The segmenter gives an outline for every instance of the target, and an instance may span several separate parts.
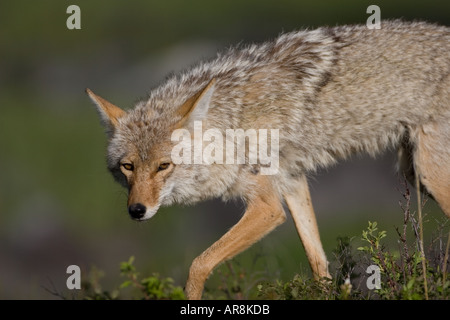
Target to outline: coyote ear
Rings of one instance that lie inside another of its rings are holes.
[[[93,93],[90,89],[86,89],[86,92],[95,104],[100,115],[102,123],[106,126],[108,130],[113,129],[118,125],[118,119],[125,115],[125,111],[124,111],[118,107],[99,96]]]
[[[210,106],[210,101],[215,89],[215,79],[213,79],[208,83],[209,84],[190,98],[182,105],[178,111],[178,113],[182,118],[179,123],[180,126],[185,126],[190,124],[197,120],[202,120],[206,115]]]

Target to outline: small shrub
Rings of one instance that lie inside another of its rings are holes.
[[[99,273],[97,269],[94,269],[91,273],[88,280],[83,282],[83,289],[85,293],[84,299],[102,300],[119,299],[125,288],[131,288],[133,292],[133,299],[146,300],[179,300],[186,299],[182,288],[173,284],[173,279],[169,278],[163,278],[157,273],[153,273],[150,277],[141,278],[134,265],[134,258],[132,255],[129,260],[120,264],[120,274],[127,279],[121,283],[119,287],[110,292],[102,290],[98,280],[102,273]]]
[[[410,210],[410,192],[405,181],[403,196],[406,201],[399,203],[404,215],[402,231],[396,228],[400,250],[394,251],[387,248],[384,243],[388,235],[386,231],[378,229],[377,222],[369,222],[367,228],[362,231],[361,238],[363,245],[357,248],[357,253],[353,250],[351,244],[354,240],[347,237],[338,238],[338,245],[333,252],[334,260],[330,266],[330,271],[333,276],[333,280],[325,279],[318,281],[302,275],[296,275],[291,281],[259,284],[258,291],[261,298],[268,299],[378,299],[386,300],[395,299],[409,300],[438,299],[450,299],[450,282],[447,276],[447,266],[449,258],[449,248],[448,219],[444,218],[438,229],[438,235],[432,241],[424,261],[420,248],[419,236],[420,232],[420,224]],[[380,272],[381,288],[369,290],[366,282],[368,278],[365,269],[371,265],[375,266]],[[413,237],[408,240],[408,227],[412,230]],[[365,270],[358,274],[358,269]],[[445,233],[448,233],[445,241]]]

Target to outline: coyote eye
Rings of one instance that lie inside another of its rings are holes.
[[[125,163],[121,165],[123,166],[125,170],[132,171],[133,171],[134,167],[132,164],[128,163]]]
[[[161,171],[167,169],[170,165],[170,163],[161,163],[159,166],[157,171]]]

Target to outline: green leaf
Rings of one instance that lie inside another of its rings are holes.
[[[406,287],[407,287],[408,290],[411,290],[412,289],[415,282],[415,278],[413,278],[409,280]]]
[[[125,281],[120,285],[119,289],[120,287],[120,289],[125,288],[131,285],[133,283],[130,281]]]
[[[120,265],[120,272],[123,274],[132,273],[130,272],[135,272],[135,267],[133,266],[134,258],[135,260],[134,256],[131,256],[127,262],[121,262]]]

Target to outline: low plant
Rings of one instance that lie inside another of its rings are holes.
[[[351,244],[356,241],[355,237],[351,238],[338,238],[338,244],[333,253],[333,260],[330,269],[333,279],[322,279],[318,281],[306,276],[296,275],[293,279],[286,282],[265,283],[258,285],[258,291],[261,298],[268,299],[364,299],[401,300],[450,299],[450,282],[447,276],[447,267],[449,260],[449,248],[450,240],[448,232],[448,219],[444,218],[438,228],[438,235],[432,239],[425,255],[420,229],[422,225],[411,211],[410,207],[411,199],[409,190],[406,181],[403,185],[405,189],[403,193],[404,201],[399,203],[404,215],[402,230],[396,228],[398,238],[399,250],[392,250],[385,245],[388,235],[386,231],[378,229],[377,222],[369,222],[367,228],[362,231],[360,240],[363,244],[354,251]],[[367,283],[372,280],[372,276],[379,277],[376,287]],[[376,274],[367,272],[376,269]]]
[[[134,256],[131,256],[128,261],[122,262],[120,264],[120,275],[126,279],[116,288],[110,291],[103,291],[98,280],[102,275],[97,269],[92,269],[88,281],[84,281],[82,288],[84,292],[84,299],[95,300],[123,299],[125,289],[131,289],[131,299],[148,300],[183,300],[185,297],[182,287],[174,285],[173,279],[168,277],[161,277],[158,273],[154,273],[150,276],[142,278],[134,265]]]

